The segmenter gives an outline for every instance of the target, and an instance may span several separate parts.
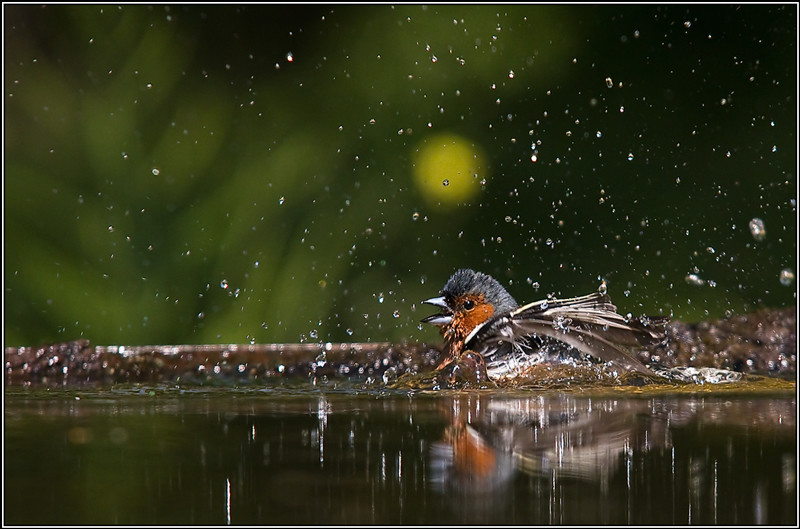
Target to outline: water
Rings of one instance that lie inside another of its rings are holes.
[[[232,387],[179,386],[164,384],[77,388],[5,388],[5,524],[13,524],[487,524],[793,524],[797,522],[795,382],[755,378],[753,382],[708,386],[575,389],[571,390],[401,391],[337,381],[311,383],[303,381]]]

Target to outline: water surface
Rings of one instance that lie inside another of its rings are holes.
[[[104,388],[5,388],[5,522],[9,524],[751,524],[795,524],[797,516],[796,400],[793,382],[759,380],[715,387],[673,388],[669,387],[415,392],[369,388],[346,382],[289,382],[263,387],[182,387],[175,385],[120,385]]]

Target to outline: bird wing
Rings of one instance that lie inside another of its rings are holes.
[[[666,318],[650,318],[646,320],[627,320],[615,312],[616,308],[606,294],[594,293],[586,296],[564,299],[543,300],[522,306],[506,314],[496,316],[475,329],[467,338],[465,348],[486,351],[503,342],[514,343],[530,336],[548,336],[602,360],[619,363],[630,369],[647,374],[652,373],[625,348],[630,347],[653,345],[664,341],[664,333],[656,328],[667,322]]]

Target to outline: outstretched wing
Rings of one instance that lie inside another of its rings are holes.
[[[638,347],[657,344],[664,340],[663,325],[668,319],[659,317],[646,320],[627,320],[615,312],[616,308],[606,294],[594,293],[583,297],[537,301],[491,319],[475,329],[467,338],[465,347],[479,352],[491,350],[504,343],[515,344],[530,336],[545,336],[555,339],[604,361],[617,363],[642,373],[653,374],[628,351],[627,347]]]

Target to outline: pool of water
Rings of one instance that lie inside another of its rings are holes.
[[[523,390],[422,391],[392,390],[342,382],[272,384],[266,387],[216,387],[164,385],[118,385],[101,388],[5,388],[5,524],[13,524],[496,524],[795,524],[797,520],[797,463],[795,382],[758,380],[717,386]]]

